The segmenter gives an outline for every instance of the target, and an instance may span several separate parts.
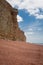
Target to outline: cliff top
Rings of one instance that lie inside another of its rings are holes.
[[[0,0],[0,4],[1,4],[8,9],[13,11],[14,13],[18,13],[18,10],[16,8],[12,8],[12,6],[5,0]]]

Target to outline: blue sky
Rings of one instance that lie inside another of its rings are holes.
[[[18,9],[18,13],[17,18],[18,24],[21,30],[23,30],[26,37],[26,41],[28,42],[35,43],[43,43],[43,0],[7,0],[12,6],[13,7],[17,8]]]

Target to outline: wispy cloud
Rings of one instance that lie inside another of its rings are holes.
[[[36,15],[36,19],[43,19],[43,15],[41,14],[36,14],[35,17]]]
[[[27,42],[38,43],[42,43],[43,41],[43,37],[40,33],[40,36],[39,33],[36,33],[32,32],[28,34],[26,33],[28,32],[25,32],[26,40]],[[31,33],[32,33],[32,34],[31,35]]]
[[[33,32],[34,31],[35,32],[43,30],[42,29],[42,27],[41,27],[43,23],[40,21],[34,21],[32,24],[28,25],[26,30],[24,31],[29,32]]]
[[[27,42],[31,42],[35,43],[36,42],[37,43],[42,42],[43,38],[42,34],[43,36],[42,29],[43,31],[42,27],[39,26],[43,24],[42,23],[38,21],[37,21],[32,24],[33,25],[28,26],[25,33],[26,39]]]
[[[34,15],[37,19],[43,19],[43,14],[41,14],[39,8],[43,10],[43,0],[7,0],[12,6],[13,7],[17,7],[19,9],[25,9],[28,13],[29,11],[30,15]],[[40,14],[39,15],[39,13],[40,13]]]
[[[19,0],[5,0],[7,1],[11,4],[9,5],[12,5],[12,7],[15,7],[16,4],[18,7],[21,2],[21,0],[17,1]]]
[[[32,32],[26,32],[27,35],[31,35],[35,33],[31,31]]]

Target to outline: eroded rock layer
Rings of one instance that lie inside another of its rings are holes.
[[[18,10],[16,9],[14,9],[10,6],[12,5],[8,5],[10,4],[8,3],[4,0],[0,0],[0,38],[5,39],[14,40],[21,41],[25,41],[26,39],[23,31],[20,30],[18,26],[17,19]]]
[[[28,42],[28,44],[25,42],[13,41],[1,40],[0,38],[0,65],[43,65],[43,45],[39,45],[31,44],[32,43],[29,44]]]

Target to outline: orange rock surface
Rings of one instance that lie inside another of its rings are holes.
[[[0,65],[43,65],[43,45],[37,45],[24,42],[12,41],[8,40],[10,41],[5,40],[1,40],[0,38]]]

